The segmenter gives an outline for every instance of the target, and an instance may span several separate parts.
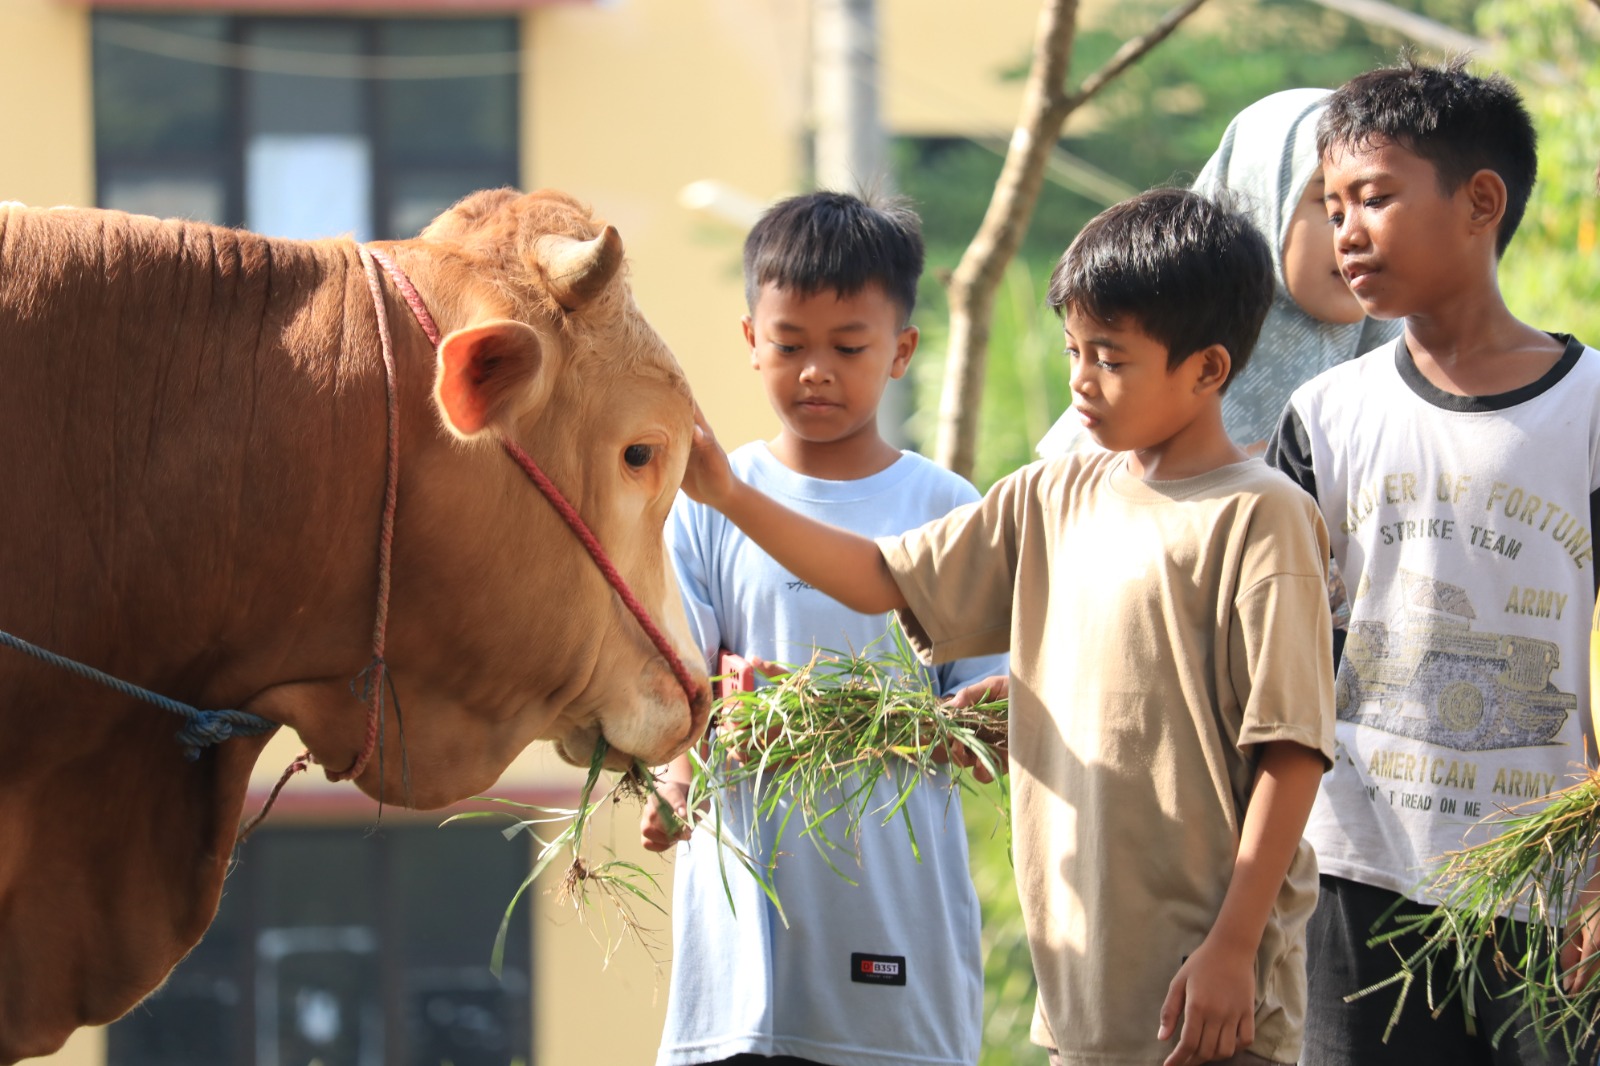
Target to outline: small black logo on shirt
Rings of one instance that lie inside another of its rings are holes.
[[[851,982],[885,985],[903,986],[907,983],[905,958],[901,956],[874,955],[862,953],[851,953]]]
[[[790,591],[799,591],[813,589],[813,586],[801,580],[796,579],[785,582],[785,587]]]

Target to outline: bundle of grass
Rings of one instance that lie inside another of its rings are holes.
[[[850,848],[850,838],[865,817],[881,817],[886,823],[901,815],[913,789],[936,777],[958,745],[997,783],[996,808],[1007,818],[1004,746],[1007,703],[996,698],[958,709],[941,699],[896,627],[888,651],[869,648],[862,653],[821,653],[753,691],[727,691],[712,712],[717,726],[690,755],[694,771],[687,803],[693,831],[714,841],[724,862],[728,857],[754,877],[782,917],[774,875],[780,851],[763,863],[731,829],[724,805],[725,789],[747,785],[752,791],[759,819],[777,819],[779,837],[791,829],[818,847],[841,877],[849,878],[828,853]],[[499,973],[510,916],[528,888],[559,859],[568,863],[556,892],[558,900],[573,905],[581,921],[600,910],[592,929],[609,960],[623,941],[637,939],[657,963],[654,932],[639,921],[641,906],[664,912],[657,878],[639,864],[614,857],[596,863],[588,857],[587,834],[593,809],[608,799],[655,803],[668,825],[678,820],[657,792],[654,771],[640,762],[602,787],[605,742],[598,743],[575,808],[548,808],[486,797],[495,809],[459,814],[446,821],[491,818],[510,819],[503,831],[508,840],[526,832],[538,843],[534,865],[507,907],[494,947],[491,967]],[[957,768],[948,780],[966,790],[976,788],[971,774]],[[883,781],[893,782],[887,800],[873,798]],[[914,852],[918,846],[908,817],[904,819]]]
[[[1597,919],[1597,900],[1586,891],[1600,840],[1600,774],[1593,773],[1543,799],[1536,811],[1524,806],[1507,809],[1491,821],[1499,835],[1483,843],[1450,854],[1430,887],[1440,903],[1434,910],[1390,917],[1368,943],[1411,943],[1410,954],[1396,950],[1402,967],[1393,977],[1351,995],[1351,999],[1399,987],[1390,1029],[1419,980],[1429,1008],[1436,1014],[1455,996],[1468,1005],[1483,994],[1484,967],[1493,966],[1507,983],[1505,995],[1521,1005],[1491,1038],[1496,1044],[1513,1031],[1528,1027],[1544,1045],[1556,1045],[1571,1061],[1579,1046],[1600,1031],[1600,982],[1584,968],[1563,969],[1563,949],[1576,944],[1583,919]],[[1526,919],[1526,936],[1511,936],[1501,914]]]
[[[767,887],[780,854],[779,842],[790,829],[814,846],[837,874],[852,880],[834,861],[835,854],[849,851],[863,819],[902,820],[915,855],[921,855],[906,805],[913,792],[948,767],[950,754],[960,748],[998,785],[997,808],[1006,812],[1003,743],[1007,702],[991,698],[960,709],[942,699],[899,629],[892,628],[885,648],[871,647],[860,653],[819,651],[806,664],[782,666],[768,685],[727,693],[718,705],[719,727],[691,757],[695,771],[687,806],[725,845],[730,837],[724,800],[727,790],[747,789],[753,798],[753,818],[777,826],[766,871],[753,867],[744,848],[727,848]],[[956,786],[973,791],[972,775],[957,769],[947,778]]]

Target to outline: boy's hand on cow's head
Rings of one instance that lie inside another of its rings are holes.
[[[702,410],[695,404],[695,423],[688,460],[682,484],[683,491],[694,501],[715,507],[726,498],[736,483],[727,455],[717,440]]]

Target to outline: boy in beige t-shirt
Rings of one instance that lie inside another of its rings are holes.
[[[1331,635],[1325,588],[1326,532],[1309,496],[1233,444],[1222,428],[1220,395],[1248,357],[1273,292],[1269,251],[1246,218],[1191,193],[1157,189],[1105,211],[1081,231],[1051,277],[1050,304],[1063,316],[1076,407],[1086,429],[1105,450],[1031,465],[998,482],[983,500],[906,534],[874,541],[796,516],[735,479],[708,429],[698,435],[684,490],[721,511],[797,576],[863,613],[898,609],[907,633],[930,660],[1011,651],[1010,743],[1016,873],[1040,992],[1032,1037],[1058,1062],[1097,1066],[1178,1066],[1211,1061],[1295,1063],[1305,1008],[1304,926],[1316,898],[1315,860],[1300,836],[1319,781],[1333,754]]]

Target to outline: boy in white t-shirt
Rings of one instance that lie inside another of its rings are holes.
[[[1306,1066],[1361,1066],[1381,1059],[1422,1064],[1568,1062],[1566,1039],[1530,1030],[1500,959],[1485,954],[1463,1003],[1438,975],[1432,996],[1416,988],[1396,1015],[1394,992],[1347,998],[1395,975],[1421,938],[1368,945],[1380,923],[1427,912],[1438,899],[1430,884],[1446,853],[1486,840],[1496,829],[1482,820],[1499,808],[1528,803],[1568,783],[1592,747],[1586,655],[1596,573],[1592,542],[1600,487],[1600,354],[1569,336],[1545,333],[1515,318],[1497,290],[1497,267],[1528,202],[1536,171],[1535,131],[1514,87],[1501,76],[1473,76],[1462,61],[1439,67],[1410,64],[1361,74],[1330,96],[1317,134],[1339,267],[1369,315],[1406,323],[1399,339],[1312,379],[1293,394],[1268,458],[1317,498],[1352,601],[1336,686],[1339,752],[1307,825],[1322,871],[1322,895],[1310,927]],[[1597,935],[1579,928],[1560,959],[1565,967],[1594,959]],[[1502,948],[1518,959],[1519,915],[1507,915]],[[1571,1061],[1594,1063],[1592,1046]]]
[[[787,927],[755,881],[703,834],[678,846],[673,901],[674,959],[659,1066],[820,1063],[832,1066],[972,1066],[980,1055],[983,987],[978,905],[971,880],[960,800],[945,779],[918,784],[903,811],[915,835],[920,862],[900,816],[880,825],[897,794],[890,781],[880,784],[857,831],[847,836],[839,815],[828,834],[856,851],[838,871],[791,824],[775,873]],[[908,208],[823,191],[777,203],[754,226],[744,246],[748,315],[742,322],[751,362],[781,423],[773,441],[748,443],[731,457],[739,474],[802,513],[870,535],[898,533],[978,498],[968,481],[884,440],[877,424],[879,401],[888,382],[904,375],[919,338],[910,318],[924,256],[919,220]],[[680,497],[669,523],[669,540],[690,623],[714,673],[723,647],[757,665],[807,663],[815,650],[866,654],[884,646],[892,615],[853,612],[793,575],[712,509]],[[758,821],[750,788],[739,785],[721,795],[725,827],[764,863],[773,857],[783,813]],[[936,690],[948,695],[1007,669],[1002,655],[943,665],[934,672]],[[659,790],[681,813],[691,769],[686,755],[667,768]],[[676,840],[651,803],[641,823],[646,848],[663,851]]]

